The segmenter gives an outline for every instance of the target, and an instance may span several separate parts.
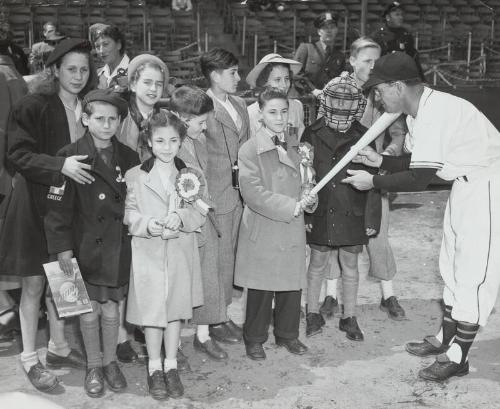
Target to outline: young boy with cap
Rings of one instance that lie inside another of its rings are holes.
[[[116,361],[116,351],[119,321],[118,302],[125,297],[128,286],[131,258],[130,237],[123,221],[125,207],[126,187],[124,175],[127,170],[140,163],[137,153],[119,142],[115,136],[121,118],[127,114],[127,102],[109,90],[93,90],[86,95],[82,104],[82,122],[88,129],[82,138],[60,150],[58,156],[87,155],[94,181],[90,184],[79,184],[68,178],[58,192],[49,196],[49,210],[45,218],[45,227],[49,253],[56,256],[63,271],[68,275],[73,276],[72,258],[76,256],[94,311],[80,315],[80,325],[87,357],[87,371],[84,384],[85,392],[92,397],[102,396],[104,392],[104,379],[112,391],[122,391],[128,385]],[[102,329],[102,345],[99,337]],[[102,317],[99,323],[99,311]]]
[[[345,55],[334,48],[336,38],[338,31],[337,16],[330,12],[326,12],[317,17],[314,21],[314,26],[317,30],[320,39],[314,43],[301,43],[295,53],[294,59],[302,64],[302,72],[312,83],[316,88],[312,92],[316,97],[320,93],[322,88],[332,79],[338,76],[345,69]]]
[[[416,64],[410,56],[399,51],[377,59],[368,81],[364,84],[366,89],[374,87],[381,99],[386,112],[402,112],[407,115],[408,134],[405,146],[412,152],[410,157],[400,157],[382,156],[367,147],[361,151],[356,161],[396,173],[375,176],[363,171],[349,170],[351,176],[343,180],[361,191],[375,187],[389,191],[415,191],[425,189],[435,175],[453,183],[445,212],[443,237],[439,262],[440,272],[444,282],[443,299],[445,306],[441,327],[436,336],[428,336],[421,342],[407,343],[406,348],[409,353],[419,356],[438,355],[437,360],[430,366],[421,370],[419,376],[430,381],[443,381],[453,376],[463,376],[469,373],[468,352],[480,327],[485,325],[494,306],[500,284],[500,221],[498,212],[500,208],[500,133],[480,111],[467,101],[453,95],[428,88],[421,82]]]

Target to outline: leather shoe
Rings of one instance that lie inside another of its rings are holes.
[[[395,296],[391,296],[386,301],[383,297],[381,298],[380,309],[388,314],[389,318],[398,321],[404,320],[406,317],[404,309],[401,306]]]
[[[168,399],[168,395],[165,382],[163,371],[159,370],[155,370],[152,375],[148,375],[147,380],[149,392],[152,398],[156,400],[163,400]]]
[[[187,357],[183,352],[181,348],[178,348],[177,353],[176,360],[177,358],[177,368],[180,374],[181,373],[188,373],[192,371]]]
[[[428,367],[423,369],[419,371],[419,377],[429,381],[442,382],[454,376],[466,376],[469,372],[469,365],[468,361],[461,363],[457,363],[450,361],[446,354],[440,354],[437,358],[433,364]]]
[[[322,326],[326,325],[325,324],[325,321],[321,314],[318,313],[308,312],[306,316],[306,336],[309,337],[317,334],[322,332]]]
[[[110,389],[115,392],[120,392],[124,390],[127,386],[127,382],[116,361],[112,361],[107,365],[103,367],[104,377]]]
[[[209,335],[217,341],[222,343],[231,344],[236,344],[241,342],[242,338],[241,334],[236,334],[232,331],[231,326],[226,323],[216,326],[210,326],[209,331]]]
[[[94,368],[88,369],[85,378],[84,385],[84,389],[88,396],[95,398],[99,397],[103,395],[105,390],[103,368],[101,367]]]
[[[49,392],[56,388],[59,382],[57,376],[52,373],[46,369],[40,361],[29,369],[27,373],[28,378],[34,387],[38,390],[44,392]]]
[[[256,342],[248,342],[250,343],[245,343],[246,354],[250,359],[258,361],[267,359],[266,358],[266,356],[262,343]]]
[[[301,355],[307,352],[308,348],[296,338],[294,339],[286,339],[278,337],[275,337],[275,341],[276,345],[285,347],[289,352],[294,354]]]
[[[413,355],[424,357],[432,355],[437,355],[447,351],[448,347],[447,345],[443,345],[433,336],[428,336],[424,338],[423,342],[410,342],[405,345],[406,351]]]
[[[326,296],[319,310],[320,313],[328,319],[333,317],[333,316],[339,312],[339,308],[337,299],[336,299],[331,296]]]
[[[72,349],[67,357],[60,356],[49,351],[47,352],[46,357],[46,367],[52,369],[71,368],[80,369],[84,369],[86,366],[86,361],[82,354],[79,351]]]
[[[239,343],[240,342],[243,340],[243,332],[242,328],[237,325],[231,320],[230,320],[223,324],[224,325],[228,328],[228,329],[235,337],[239,339]]]
[[[21,331],[20,326],[19,315],[17,306],[15,306],[1,313],[0,316],[7,314],[11,312],[13,313],[10,319],[4,324],[0,324],[0,340],[5,341],[12,340],[17,333],[18,335]]]
[[[212,359],[218,361],[226,360],[228,357],[227,353],[218,345],[216,341],[210,338],[207,342],[201,343],[196,334],[193,343],[194,349],[195,349],[208,355]]]
[[[171,369],[164,374],[167,392],[169,397],[176,398],[180,398],[184,393],[184,388],[180,379],[179,374],[177,369]]]
[[[123,363],[132,363],[137,361],[138,359],[138,355],[134,349],[133,349],[129,340],[126,341],[117,345],[116,354],[119,361]]]
[[[359,327],[357,321],[356,317],[352,316],[354,317],[342,318],[339,321],[339,329],[344,332],[346,332],[346,337],[351,340],[358,341],[364,341],[364,336]]]

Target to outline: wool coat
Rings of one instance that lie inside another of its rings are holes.
[[[149,150],[145,148],[139,146],[139,129],[131,114],[130,113],[124,118],[117,134],[118,140],[138,153],[140,158],[141,162],[143,162],[151,157],[151,154]]]
[[[127,227],[123,223],[125,207],[126,185],[123,176],[129,169],[139,164],[138,153],[112,138],[114,168],[107,166],[97,152],[91,135],[87,132],[84,137],[60,150],[59,155],[65,157],[76,155],[88,155],[87,162],[92,165],[91,174],[96,180],[90,184],[79,184],[66,177],[63,194],[48,194],[48,211],[44,221],[49,254],[55,254],[72,249],[79,263],[83,279],[94,286],[120,287],[128,283],[130,274],[131,253],[130,246],[130,238]]]
[[[215,324],[227,321],[227,310],[228,300],[232,300],[232,291],[227,295],[226,286],[219,267],[218,252],[218,245],[219,239],[217,230],[219,227],[214,224],[215,218],[208,218],[198,234],[198,241],[204,298],[204,304],[193,309],[193,317],[192,322],[195,324]],[[206,173],[208,159],[205,135],[200,135],[200,138],[192,140],[194,150],[194,154],[186,149],[186,140],[181,146],[178,156],[188,166],[195,167]],[[207,204],[214,207],[214,203],[210,193],[210,187],[207,183],[207,195],[204,199]]]
[[[340,181],[348,176],[347,169],[360,170],[367,170],[373,174],[374,170],[363,165],[350,162],[318,193],[319,201],[318,207],[312,215],[307,217],[307,222],[312,224],[312,229],[308,236],[308,244],[331,247],[361,245],[368,244],[368,238],[365,231],[368,227],[380,231],[381,207],[380,193],[376,190],[365,192],[354,189],[350,184],[345,184]],[[316,171],[316,181],[321,180],[328,172],[350,149],[361,137],[367,129],[355,120],[350,129],[343,133],[328,127],[325,123],[324,118],[321,118],[305,129],[301,142],[309,142],[314,148],[314,157],[313,166]]]
[[[213,98],[214,104],[214,110],[208,115],[207,122],[206,140],[208,157],[206,175],[208,184],[211,190],[211,194],[215,201],[215,210],[217,214],[227,214],[234,210],[237,206],[241,206],[241,199],[238,191],[232,187],[232,174],[231,169],[234,163],[237,159],[239,148],[248,140],[250,131],[248,114],[244,100],[238,97],[229,95],[228,97],[243,122],[239,131],[236,125],[227,111],[218,100],[217,98]]]
[[[340,75],[340,74],[345,68],[345,62],[346,58],[343,53],[334,49],[331,55],[327,58],[321,41],[317,41],[316,43],[301,43],[295,53],[294,59],[302,63],[302,68],[301,73],[308,77],[311,81],[318,89],[322,89],[330,80]]]
[[[297,149],[298,141],[286,135],[288,145],[286,154],[281,148],[276,147],[266,129],[260,129],[255,136],[243,145],[239,153],[241,191],[245,204],[239,233],[235,273],[235,284],[245,288],[274,291],[295,291],[306,287],[306,267],[305,263],[306,239],[303,214],[295,218],[294,211],[301,194],[300,160]]]
[[[126,173],[127,193],[124,222],[128,225],[132,240],[132,261],[126,319],[130,323],[142,326],[166,327],[169,321],[192,318],[192,308],[203,304],[203,294],[200,264],[196,234],[205,221],[205,217],[197,210],[190,205],[180,207],[178,197],[174,187],[175,179],[163,182],[152,157],[139,166],[133,168]],[[181,218],[182,224],[178,238],[162,239],[161,236],[154,237],[149,234],[147,226],[151,218],[164,218],[168,212],[174,212]],[[183,161],[175,158],[176,166],[178,170],[186,166]],[[167,190],[163,184],[168,184]]]
[[[5,223],[0,235],[0,274],[25,276],[44,275],[42,264],[48,262],[49,256],[44,232],[43,219],[46,213],[46,204],[50,186],[60,186],[65,182],[61,170],[66,158],[55,155],[61,148],[71,143],[68,123],[64,107],[57,94],[47,95],[33,94],[23,97],[15,106],[9,121],[7,135],[7,165],[17,172],[13,181],[13,191],[7,205]]]

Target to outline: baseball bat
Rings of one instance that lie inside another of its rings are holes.
[[[310,193],[313,195],[317,194],[320,190],[356,156],[360,150],[367,146],[383,132],[399,117],[400,113],[386,113],[385,111],[365,133],[356,144],[351,147],[349,151],[326,175],[311,189]]]

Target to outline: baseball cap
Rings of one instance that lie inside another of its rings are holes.
[[[314,24],[313,22],[315,28],[319,29],[328,23],[337,25],[337,22],[338,16],[330,12],[326,12],[321,14],[314,20]]]
[[[115,92],[110,89],[97,89],[91,91],[87,93],[83,99],[82,104],[82,108],[85,109],[85,106],[91,102],[99,101],[108,103],[116,107],[121,118],[127,117],[128,111],[128,106],[127,101],[122,98]]]
[[[376,85],[387,82],[420,79],[419,71],[413,58],[404,52],[394,52],[390,54],[387,54],[376,60],[373,68],[370,73],[368,81],[363,85],[363,89],[367,90]]]
[[[388,14],[392,12],[397,9],[402,9],[402,7],[400,3],[396,1],[391,3],[385,8],[385,9],[382,15],[382,17],[384,17]]]
[[[47,59],[46,66],[49,66],[55,63],[65,55],[71,51],[77,49],[82,49],[87,51],[90,53],[91,49],[91,45],[89,41],[84,39],[78,38],[66,38],[58,43]]]

